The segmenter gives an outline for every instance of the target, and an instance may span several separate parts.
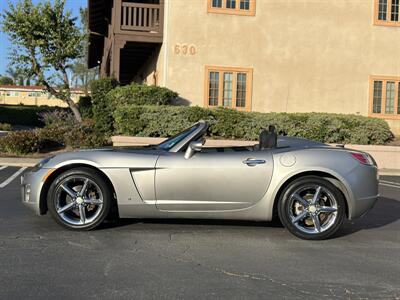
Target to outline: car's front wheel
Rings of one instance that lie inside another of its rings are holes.
[[[287,186],[280,197],[278,211],[280,219],[283,224],[290,232],[296,236],[304,239],[317,240],[325,239],[335,234],[342,224],[345,218],[345,200],[340,190],[329,181],[319,177],[307,176],[295,180]]]
[[[108,184],[99,173],[89,168],[75,168],[67,171],[59,175],[51,184],[47,197],[47,203],[49,211],[55,220],[62,225],[70,229],[89,230],[94,228],[101,224],[110,212],[112,193]]]

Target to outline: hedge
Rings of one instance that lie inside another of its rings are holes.
[[[14,131],[0,138],[0,153],[5,153],[17,155],[22,155],[47,151],[50,149],[55,149],[67,147],[72,149],[100,147],[106,144],[108,142],[103,137],[93,130],[92,124],[84,124],[68,127],[48,127],[31,130]]]
[[[91,117],[96,121],[96,131],[108,136],[113,133],[113,111],[115,107],[126,104],[133,105],[166,105],[171,104],[172,100],[178,97],[178,93],[175,92],[163,87],[154,86],[150,86],[143,84],[132,83],[129,85],[123,86],[119,86],[119,82],[112,78],[102,78],[91,83],[91,104],[89,99],[84,99],[86,103],[82,103],[82,110],[86,110],[84,116]],[[86,115],[86,111],[90,108],[90,104],[92,109]]]
[[[79,99],[78,104],[78,108],[83,118],[91,118],[93,117],[93,113],[92,100],[91,96],[81,96]]]
[[[178,97],[178,93],[175,92],[164,87],[152,86],[141,84],[132,83],[129,85],[118,87],[114,89],[108,93],[107,97],[115,106],[124,104],[141,105],[167,105],[171,104],[172,100]]]
[[[44,112],[39,115],[39,119],[46,125],[42,128],[37,128],[33,130],[12,131],[4,136],[0,137],[0,153],[17,154],[27,154],[58,149],[66,147],[75,149],[78,148],[89,148],[105,146],[108,142],[104,136],[95,130],[93,121],[86,118],[82,124],[77,123],[72,113],[65,110],[55,110],[50,112]]]
[[[4,123],[0,123],[0,131],[10,131],[12,130],[12,126],[10,124]]]
[[[0,138],[0,153],[19,154],[27,154],[32,153],[39,152],[39,150],[43,148],[42,143],[43,142],[39,136],[38,132],[35,130],[30,131],[16,131],[9,134],[5,136]]]
[[[97,80],[91,82],[91,90],[92,112],[96,123],[95,124],[96,131],[100,132],[103,134],[108,135],[112,133],[113,129],[113,117],[112,119],[113,106],[106,96],[111,90],[118,86],[118,82],[112,78],[105,78]]]
[[[202,119],[211,122],[210,133],[211,137],[219,138],[253,140],[257,140],[261,128],[264,128],[271,124],[276,126],[277,130],[280,134],[301,137],[317,141],[329,143],[374,144],[385,144],[394,138],[388,125],[384,120],[362,116],[338,114],[318,113],[270,113],[242,112],[225,108],[209,109],[197,107],[177,106],[147,106],[121,105],[114,110],[114,127],[117,134],[158,137],[166,137],[171,136],[190,126],[195,122]]]
[[[28,106],[14,105],[16,106],[10,105],[0,105],[0,123],[6,123],[14,125],[35,126],[43,126],[43,124],[38,117],[38,113],[55,110],[56,109],[61,109],[56,107],[40,106]]]

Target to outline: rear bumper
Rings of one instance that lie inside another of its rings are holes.
[[[357,199],[357,204],[356,202],[355,208],[356,208],[353,213],[352,218],[353,219],[361,217],[369,212],[374,206],[379,198],[379,195],[378,195],[367,198]]]
[[[21,176],[21,197],[23,204],[33,210],[36,214],[41,215],[40,202],[40,196],[43,185],[44,184],[43,179],[49,171],[49,169],[41,169],[35,172],[28,172]]]
[[[378,189],[379,185],[378,171],[376,167],[364,165],[360,165],[354,169],[346,175],[346,180],[352,195],[350,195],[348,203],[349,219],[354,219],[362,216],[366,214],[376,203],[379,197]]]

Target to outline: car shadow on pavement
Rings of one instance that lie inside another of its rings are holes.
[[[374,207],[365,215],[358,219],[346,222],[342,228],[336,235],[336,237],[344,236],[352,234],[357,232],[361,230],[366,230],[380,228],[395,222],[400,219],[400,202],[389,198],[380,197],[378,201]]]
[[[380,198],[377,203],[371,211],[361,218],[354,220],[345,222],[344,226],[338,232],[334,237],[340,237],[350,235],[359,231],[380,228],[395,222],[400,219],[400,201],[387,198]],[[98,230],[123,227],[140,223],[151,224],[182,225],[199,225],[220,226],[257,227],[262,227],[273,228],[282,227],[282,224],[277,220],[270,222],[260,222],[252,221],[230,220],[199,219],[119,219],[106,222],[98,228]]]
[[[190,219],[178,218],[180,219],[170,218],[166,219],[160,218],[155,219],[122,219],[110,220],[103,223],[97,230],[106,229],[127,226],[140,223],[149,224],[181,225],[198,225],[221,226],[231,226],[246,227],[244,226],[253,227],[270,227],[272,228],[283,227],[279,220],[269,222],[259,221],[233,220],[207,219]]]

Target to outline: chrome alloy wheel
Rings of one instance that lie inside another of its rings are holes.
[[[289,203],[287,207],[290,220],[295,227],[303,233],[312,234],[316,234],[324,232],[331,228],[335,223],[337,217],[338,205],[335,197],[328,189],[319,185],[310,185],[308,186],[303,186],[294,191],[290,196]]]
[[[62,220],[71,225],[87,225],[94,222],[101,213],[103,205],[103,195],[99,186],[92,180],[84,176],[71,176],[66,178],[60,183],[58,185],[55,192],[54,203],[56,212]]]

